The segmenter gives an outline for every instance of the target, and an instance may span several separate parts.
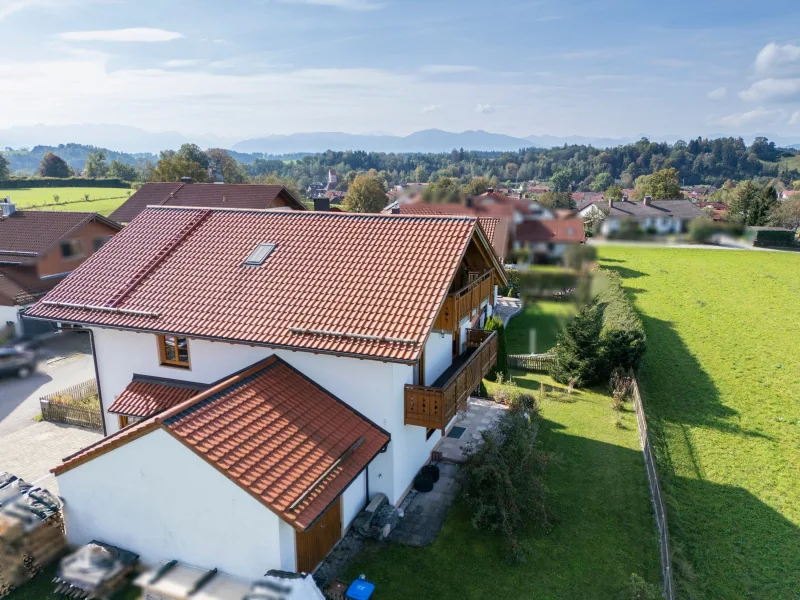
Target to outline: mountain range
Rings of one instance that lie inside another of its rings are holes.
[[[31,126],[15,126],[0,130],[0,148],[29,148],[36,145],[56,146],[67,143],[86,144],[128,153],[155,153],[165,149],[177,149],[182,143],[193,142],[204,148],[221,147],[239,152],[276,155],[323,152],[327,150],[358,150],[379,152],[424,153],[448,152],[455,148],[477,151],[515,151],[527,147],[552,147],[567,144],[591,145],[597,147],[611,147],[634,142],[646,136],[613,138],[578,136],[531,135],[522,137],[473,130],[457,133],[434,129],[419,131],[406,136],[354,134],[335,132],[296,133],[287,135],[271,135],[244,140],[212,134],[186,135],[176,131],[152,132],[130,126],[107,124],[92,124],[55,126],[39,124]],[[749,144],[756,135],[763,135],[782,147],[800,147],[800,139],[759,133],[743,136]],[[673,143],[679,139],[689,140],[692,136],[663,135],[647,137],[652,140]],[[725,137],[731,134],[711,134],[706,137]]]

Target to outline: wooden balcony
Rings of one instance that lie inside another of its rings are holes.
[[[469,329],[467,333],[467,351],[456,358],[451,366],[430,386],[405,385],[405,424],[444,430],[458,410],[466,410],[468,397],[480,386],[481,380],[496,363],[497,355],[497,333],[488,331]]]
[[[459,322],[466,317],[471,316],[473,311],[479,309],[482,301],[491,297],[493,280],[491,271],[487,271],[466,286],[448,295],[435,323],[433,328],[448,331],[455,331],[458,327]]]

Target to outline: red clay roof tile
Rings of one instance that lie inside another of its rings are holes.
[[[107,410],[111,413],[144,418],[152,416],[173,407],[198,394],[209,386],[190,382],[157,381],[135,375],[133,380],[115,400]]]
[[[58,320],[230,340],[335,353],[362,355],[408,362],[416,361],[475,229],[475,220],[463,217],[416,217],[339,213],[175,209],[163,207],[147,209],[30,310],[32,315]],[[244,267],[243,262],[259,243],[277,244],[261,267]],[[92,310],[68,305],[107,306],[115,310]]]
[[[516,240],[526,242],[578,243],[586,241],[583,221],[578,218],[570,218],[566,219],[549,219],[527,220],[517,225]]]

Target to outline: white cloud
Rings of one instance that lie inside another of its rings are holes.
[[[739,92],[739,96],[745,100],[755,102],[784,101],[790,101],[800,99],[800,78],[794,79],[781,79],[769,78],[757,81],[751,85],[748,89]]]
[[[726,98],[727,94],[727,87],[721,87],[711,91],[707,94],[707,98],[714,100],[720,100]]]
[[[282,3],[287,4],[304,4],[308,5],[332,7],[352,11],[368,11],[377,10],[383,8],[384,4],[375,0],[278,0]]]
[[[747,125],[762,124],[771,124],[785,118],[785,111],[778,109],[770,110],[760,106],[752,110],[741,113],[735,113],[720,118],[714,121],[715,124],[733,127],[739,127]]]
[[[476,112],[483,114],[490,114],[495,112],[495,107],[490,104],[483,104],[479,103],[476,107]]]
[[[154,28],[125,28],[127,29],[86,31],[78,31],[61,33],[57,37],[62,40],[67,41],[91,41],[114,42],[164,42],[179,39],[185,37],[180,33]]]
[[[420,72],[427,74],[448,74],[472,72],[479,70],[477,66],[467,65],[455,65],[439,64],[437,65],[426,65],[420,68]]]
[[[201,59],[175,59],[173,60],[169,60],[163,63],[163,66],[167,68],[183,68],[195,66],[202,63]]]
[[[443,105],[439,104],[431,104],[423,107],[421,110],[422,113],[428,113],[437,111],[441,109]]]
[[[797,110],[791,117],[789,121],[790,126],[791,125],[800,125],[800,110]]]
[[[800,46],[789,44],[780,45],[772,42],[764,47],[758,54],[755,61],[755,71],[761,75],[800,70]]]

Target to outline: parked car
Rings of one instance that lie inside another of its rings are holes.
[[[36,368],[36,354],[32,351],[16,346],[10,347],[0,347],[0,376],[14,375],[23,378],[33,373]]]

